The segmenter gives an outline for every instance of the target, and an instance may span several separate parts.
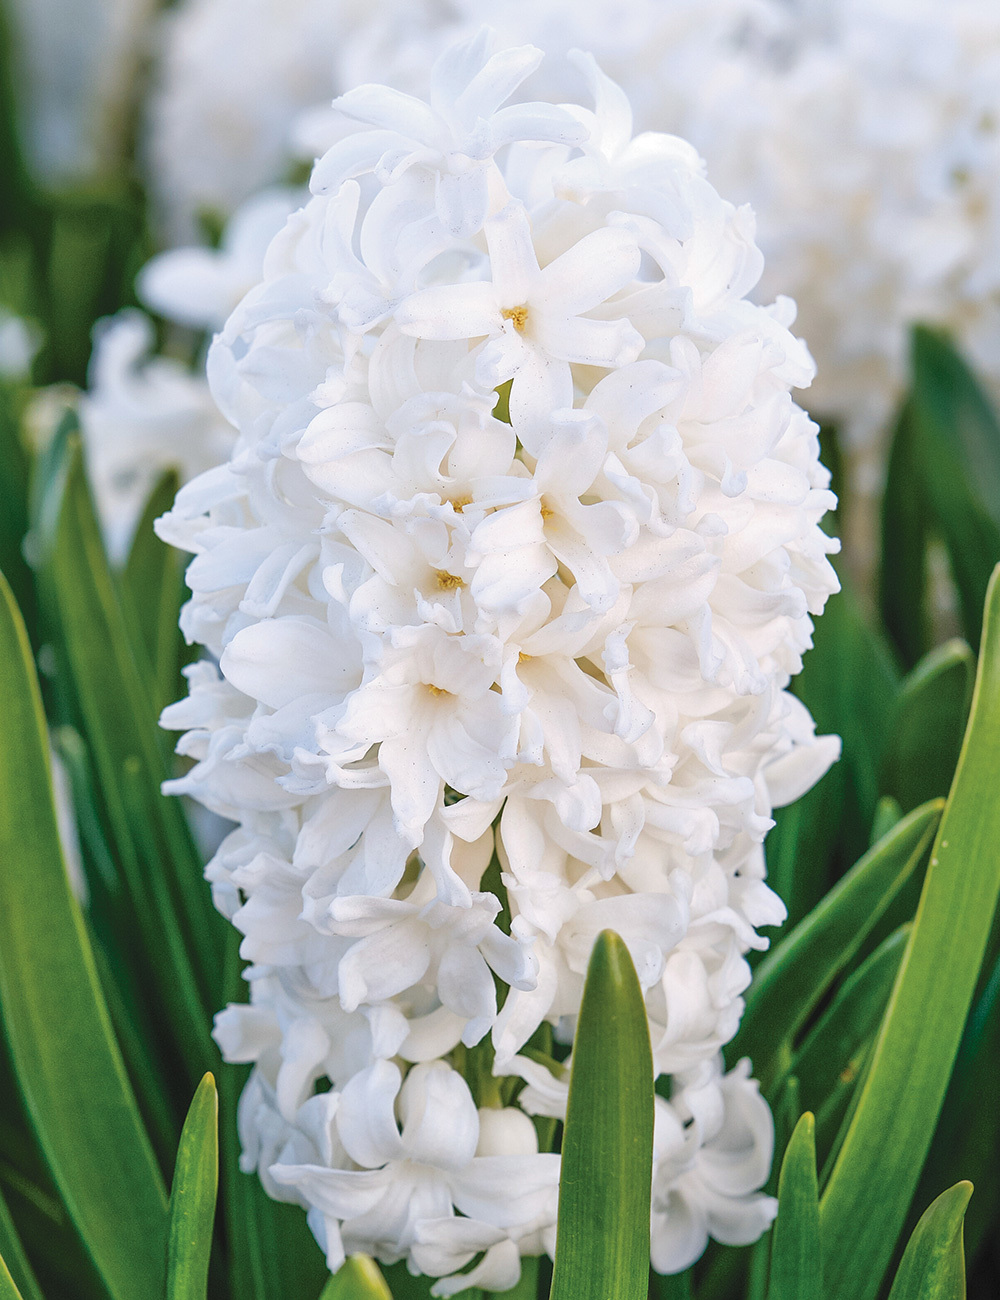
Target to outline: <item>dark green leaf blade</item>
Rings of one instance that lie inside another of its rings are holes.
[[[881,513],[881,562],[879,572],[879,603],[883,624],[905,664],[913,666],[927,650],[930,636],[927,606],[927,551],[930,526],[929,514],[923,492],[912,411],[907,403],[901,411],[893,434]]]
[[[884,794],[893,797],[905,812],[932,798],[947,795],[958,759],[965,729],[975,676],[975,659],[966,642],[953,639],[926,655],[903,682],[897,702],[883,759],[881,785]]]
[[[765,1088],[773,1080],[795,1034],[837,974],[847,966],[877,922],[924,856],[940,817],[942,804],[939,799],[913,811],[876,844],[771,954],[757,967],[740,1030],[727,1055],[732,1062],[747,1054],[754,1063],[755,1072]]]
[[[101,816],[128,899],[119,927],[136,935],[134,954],[150,995],[162,999],[177,1051],[186,1060],[190,1090],[218,1059],[208,1034],[209,1019],[223,999],[217,956],[226,925],[207,903],[201,863],[178,801],[162,797],[159,784],[170,775],[156,722],[154,696],[144,652],[118,598],[103,547],[81,461],[78,435],[68,434],[62,466],[56,465],[39,511],[44,558],[41,570],[46,616],[55,623],[49,631],[59,651],[61,682],[69,718],[85,736],[94,766],[93,796],[101,802]]]
[[[205,1300],[212,1242],[218,1179],[218,1096],[213,1075],[207,1072],[196,1091],[181,1134],[171,1192],[168,1243],[166,1300]]]
[[[154,521],[172,505],[179,484],[176,472],[167,472],[154,487],[138,524],[122,577],[123,597],[131,604],[136,626],[143,641],[151,668],[154,687],[154,704],[158,712],[182,694],[183,682],[180,673],[183,640],[179,627],[179,612],[186,593],[183,577],[186,557],[159,539],[153,528]]]
[[[925,1211],[908,1243],[891,1289],[888,1300],[965,1300],[965,1268],[962,1235],[964,1217],[973,1189],[970,1182],[960,1182],[940,1195]]]
[[[645,1005],[631,959],[622,938],[610,930],[599,934],[590,959],[574,1045],[566,1125],[563,1137],[557,1248],[550,1300],[645,1300],[648,1291],[653,1110],[653,1069]]]
[[[41,1291],[23,1247],[3,1196],[0,1194],[0,1257],[8,1267],[12,1280],[25,1300],[43,1300]]]
[[[969,724],[957,770],[935,843],[911,937],[851,1123],[821,1200],[829,1300],[866,1300],[875,1296],[901,1230],[938,1117],[977,980],[1000,887],[1000,801],[996,797],[996,774],[1000,767],[1000,567],[990,583],[982,649]]]
[[[767,1300],[801,1300],[805,1297],[820,1298],[823,1294],[822,1252],[820,1236],[814,1116],[807,1112],[800,1117],[787,1147],[781,1169],[778,1192],[779,1208],[772,1235],[770,1278]]]
[[[17,1077],[43,1151],[68,1212],[115,1300],[145,1300],[161,1291],[166,1222],[166,1196],[111,1027],[80,910],[66,877],[53,804],[44,715],[26,634],[6,581],[0,580],[0,687],[5,725],[0,754],[0,906],[0,1006]]]
[[[789,1070],[798,1080],[803,1104],[816,1114],[817,1144],[822,1153],[828,1150],[831,1124],[838,1124],[850,1092],[859,1077],[862,1063],[884,1013],[911,928],[903,925],[875,950],[844,983],[794,1056]]]
[[[917,445],[916,455],[920,488],[947,550],[958,593],[965,637],[973,647],[978,647],[985,596],[993,567],[1000,559],[1000,499],[1000,443],[990,409],[970,372],[944,335],[919,325],[912,335],[913,386],[910,403]]]
[[[1000,1187],[995,1173],[1000,1163],[1000,1117],[997,1064],[1000,1059],[1000,962],[998,958],[967,1023],[941,1115],[915,1200],[918,1205],[926,1205],[939,1187],[966,1178],[977,1188],[965,1218],[964,1231],[969,1261],[974,1260],[982,1246],[996,1233],[996,1222],[1000,1209]]]

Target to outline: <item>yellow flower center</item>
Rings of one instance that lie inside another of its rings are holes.
[[[446,591],[454,590],[465,586],[463,579],[456,575],[440,570],[435,573],[436,580],[436,584],[439,590]]]
[[[527,324],[528,316],[528,307],[525,305],[521,305],[511,308],[502,308],[502,314],[503,318],[512,322],[516,331],[520,332],[524,332]]]

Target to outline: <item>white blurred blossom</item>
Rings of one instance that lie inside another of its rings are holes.
[[[236,435],[208,391],[203,362],[193,370],[176,357],[156,354],[153,322],[138,309],[126,309],[98,323],[88,375],[88,391],[80,397],[79,410],[87,465],[109,553],[115,562],[123,561],[151,489],[163,472],[176,471],[182,483],[227,459]],[[160,253],[141,269],[136,288],[144,304],[173,324],[210,332],[221,327],[243,296],[259,280],[267,245],[306,196],[300,190],[276,189],[258,194],[234,214],[217,249],[190,246]]]
[[[328,101],[339,88],[335,70],[338,46],[366,9],[358,0],[184,0],[161,18],[153,91],[149,108],[145,152],[155,215],[168,245],[191,243],[198,235],[202,215],[224,220],[261,188],[287,181],[292,159],[288,144],[290,127],[297,113],[319,102]]]
[[[251,1003],[220,1012],[215,1034],[228,1059],[255,1063],[240,1112],[245,1168],[257,1168],[270,1194],[302,1203],[332,1268],[353,1249],[435,1276],[435,1294],[515,1286],[522,1256],[553,1251],[559,1159],[538,1149],[528,1113],[560,1115],[564,1072],[537,1060],[550,1026],[570,1042],[589,955],[599,931],[614,928],[628,945],[647,1001],[656,1073],[671,1076],[671,1100],[658,1108],[652,1259],[665,1272],[685,1268],[708,1240],[751,1241],[770,1221],[771,1118],[743,1064],[723,1076],[719,1051],[736,1033],[759,927],[780,924],[785,910],[765,882],[763,843],[774,807],[808,790],[839,750],[787,690],[835,580],[820,520],[833,505],[813,423],[790,395],[814,373],[787,298],[763,308],[748,299],[762,271],[750,212],[720,199],[693,148],[672,135],[633,135],[628,101],[588,55],[572,56],[593,107],[514,99],[541,62],[533,47],[494,50],[486,30],[446,51],[433,68],[428,102],[373,84],[343,96],[341,133],[313,171],[312,197],[269,244],[260,281],[240,302],[209,350],[211,393],[238,434],[231,457],[184,486],[159,533],[192,554],[182,629],[215,658],[188,669],[190,694],[163,714],[191,768],[168,787],[239,823],[206,867],[216,904],[242,933]]]
[[[175,470],[184,481],[227,458],[235,435],[214,404],[203,378],[191,373],[183,363],[168,357],[152,355],[154,333],[152,322],[138,309],[125,309],[97,324],[88,376],[88,390],[80,396],[78,406],[86,464],[108,550],[113,562],[123,562],[149,495],[161,475]]]
[[[0,306],[0,380],[20,381],[28,378],[33,362],[42,342],[42,334],[36,323],[26,319]]]
[[[602,65],[626,88],[641,128],[679,132],[695,144],[723,191],[754,206],[766,268],[757,300],[787,292],[800,306],[799,324],[819,365],[819,381],[805,398],[814,415],[837,419],[860,456],[860,486],[870,489],[877,477],[880,437],[901,389],[908,325],[919,318],[951,327],[982,372],[1000,382],[1000,312],[997,279],[1000,197],[1000,20],[988,0],[915,0],[632,0],[613,6],[569,0],[495,0],[488,17],[504,39],[524,40],[560,55],[574,45],[600,50]],[[204,0],[177,15],[172,49],[190,49],[190,74],[241,121],[273,112],[269,131],[255,131],[254,142],[272,141],[215,202],[226,211],[255,186],[283,178],[295,155],[310,159],[342,138],[344,121],[322,101],[360,82],[376,79],[422,95],[432,57],[483,17],[476,0],[394,0],[374,6],[302,7],[302,14],[262,10],[252,31],[255,54],[233,39],[226,0]],[[179,52],[164,63],[156,172],[168,199],[192,185],[199,158],[227,154],[225,135],[185,87]],[[549,63],[517,93],[552,102],[579,95],[580,79],[570,66]],[[240,99],[265,71],[282,79],[294,65],[298,100],[277,96],[243,110]],[[203,133],[199,149],[168,143],[169,105],[183,106]],[[207,75],[225,44],[241,77]],[[214,37],[197,46],[193,33],[212,21]],[[221,178],[225,168],[212,161],[208,175]]]

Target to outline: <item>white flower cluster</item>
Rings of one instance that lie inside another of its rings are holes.
[[[762,270],[750,213],[720,199],[692,148],[676,137],[633,134],[628,101],[587,56],[574,56],[596,108],[507,102],[542,59],[533,46],[492,52],[487,32],[447,51],[434,67],[429,104],[376,85],[348,92],[337,107],[355,125],[315,166],[311,199],[269,246],[262,281],[236,309],[208,354],[211,391],[239,433],[232,459],[184,487],[160,534],[193,554],[183,629],[218,659],[189,668],[190,696],[164,713],[193,767],[171,786],[238,823],[207,868],[217,904],[241,931],[252,1001],[219,1014],[215,1033],[228,1059],[256,1063],[240,1109],[245,1159],[273,1194],[302,1203],[332,1268],[360,1249],[438,1278],[436,1294],[513,1286],[523,1255],[553,1250],[559,1158],[540,1149],[533,1117],[564,1114],[566,1083],[550,1042],[571,1043],[589,952],[603,928],[623,935],[645,991],[656,1073],[670,1077],[670,1100],[658,1099],[651,1257],[661,1271],[684,1269],[713,1237],[737,1244],[756,1239],[775,1211],[760,1189],[771,1163],[771,1119],[744,1062],[725,1075],[719,1050],[736,1032],[758,927],[780,923],[785,909],[764,882],[763,842],[773,805],[797,798],[838,752],[786,689],[835,580],[820,519],[833,504],[813,425],[788,391],[811,380],[812,360],[789,330],[793,305],[755,306],[745,298]]]

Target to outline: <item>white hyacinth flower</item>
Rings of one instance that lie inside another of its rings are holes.
[[[221,1012],[215,1033],[228,1059],[255,1062],[241,1112],[244,1158],[272,1194],[301,1202],[332,1267],[355,1249],[436,1277],[435,1294],[515,1285],[522,1255],[553,1251],[559,1158],[540,1150],[528,1114],[562,1115],[565,1071],[545,1048],[571,1042],[590,950],[602,929],[616,929],[630,950],[646,999],[657,1074],[671,1076],[672,1101],[659,1105],[651,1259],[663,1271],[684,1269],[708,1240],[749,1241],[770,1222],[771,1119],[743,1065],[723,1076],[719,1051],[736,1033],[759,927],[781,923],[785,910],[765,882],[763,844],[774,806],[807,790],[839,752],[787,690],[835,580],[820,520],[833,504],[813,424],[789,394],[813,375],[808,350],[789,332],[790,306],[756,307],[747,297],[761,268],[750,214],[718,196],[692,148],[673,136],[632,136],[628,103],[589,56],[573,56],[595,106],[505,107],[539,60],[534,49],[496,52],[482,32],[441,58],[430,107],[370,86],[345,97],[343,137],[316,167],[313,196],[270,243],[259,282],[232,313],[208,354],[211,392],[238,433],[231,459],[186,485],[158,531],[193,554],[182,627],[217,659],[189,668],[190,695],[164,713],[192,767],[169,787],[238,822],[206,869],[217,904],[242,933],[251,1004]]]

